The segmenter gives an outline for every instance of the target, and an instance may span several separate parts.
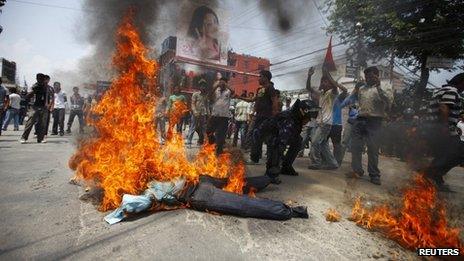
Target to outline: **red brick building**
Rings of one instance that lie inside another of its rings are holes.
[[[235,71],[255,74],[259,74],[260,70],[270,70],[270,61],[264,58],[251,56],[250,55],[238,54],[233,52],[229,52],[229,66]],[[244,91],[256,93],[256,91],[259,86],[258,80],[258,76],[247,75],[239,73],[233,73],[231,78],[229,82],[230,86],[234,89],[236,93],[240,95]]]
[[[165,39],[162,45],[161,54],[159,58],[160,72],[158,79],[164,95],[169,95],[171,91],[169,87],[171,83],[179,85],[183,93],[192,93],[197,87],[197,83],[199,79],[205,79],[210,89],[216,79],[218,73],[229,78],[229,84],[234,91],[239,95],[244,91],[256,93],[257,88],[259,87],[258,78],[259,71],[264,69],[269,71],[270,65],[269,60],[262,58],[230,52],[228,54],[228,65],[221,65],[200,61],[193,60],[188,58],[176,56],[176,48],[177,38],[172,36]]]

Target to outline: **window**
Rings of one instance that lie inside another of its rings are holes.
[[[244,64],[245,69],[248,69],[249,65],[249,61],[247,59],[246,61],[245,59]]]
[[[265,69],[265,66],[261,64],[258,65],[258,70],[260,71]]]

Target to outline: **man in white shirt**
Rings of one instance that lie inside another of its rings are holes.
[[[235,109],[235,129],[233,141],[233,146],[237,146],[238,136],[240,133],[241,148],[245,148],[245,136],[247,132],[248,128],[248,124],[250,111],[251,110],[250,103],[242,100],[241,100],[236,104]],[[244,93],[240,96],[245,97],[248,95]]]
[[[12,88],[11,90],[11,94],[9,96],[9,104],[5,120],[3,123],[3,129],[5,132],[12,118],[14,122],[14,131],[18,131],[19,129],[19,114],[21,97],[17,94],[17,90],[16,88]]]
[[[229,110],[231,99],[235,93],[227,86],[227,78],[223,77],[213,85],[213,93],[212,93],[214,104],[213,102],[211,117],[208,122],[206,133],[207,133],[209,144],[216,143],[216,155],[222,154],[225,141],[226,135],[229,119],[231,115]]]
[[[52,135],[58,135],[58,125],[59,127],[59,132],[60,136],[64,136],[64,127],[65,109],[65,105],[67,101],[67,98],[65,92],[61,90],[61,84],[58,82],[54,82],[53,86],[54,92],[54,99],[53,120]]]

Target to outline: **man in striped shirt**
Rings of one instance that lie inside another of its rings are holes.
[[[445,85],[434,93],[430,102],[428,110],[428,119],[432,124],[433,140],[440,136],[440,144],[433,149],[434,158],[431,164],[424,173],[435,182],[439,190],[444,191],[449,191],[448,186],[444,182],[443,177],[448,171],[464,162],[464,142],[460,140],[457,124],[459,121],[459,116],[462,112],[463,108],[463,97],[461,93],[464,91],[464,73],[460,73],[454,77]]]

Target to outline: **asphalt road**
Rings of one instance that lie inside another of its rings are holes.
[[[283,183],[278,186],[272,185],[258,196],[309,206],[310,219],[295,219],[283,222],[221,216],[198,212],[186,209],[142,215],[138,218],[110,226],[103,221],[104,213],[98,212],[94,205],[85,200],[86,195],[83,188],[67,183],[74,173],[67,167],[67,162],[74,149],[74,136],[51,136],[46,144],[37,144],[30,138],[30,143],[20,144],[18,140],[21,132],[6,131],[0,138],[0,175],[1,191],[0,260],[44,259],[103,260],[111,259],[126,260],[243,260],[255,259],[276,260],[355,260],[375,259],[390,260],[417,259],[415,253],[403,249],[393,242],[384,238],[378,233],[367,231],[347,220],[354,198],[360,195],[372,203],[394,200],[400,188],[405,184],[411,173],[404,164],[395,159],[382,157],[380,166],[383,173],[383,185],[379,187],[371,184],[366,180],[350,181],[345,179],[343,174],[350,169],[347,161],[337,171],[311,171],[307,169],[308,158],[297,158],[296,168],[301,174],[297,177],[282,177]],[[448,176],[448,182],[459,192],[445,195],[448,199],[452,224],[463,227],[464,178],[463,168],[455,168]],[[324,214],[328,208],[336,208],[343,216],[342,222],[332,223],[325,220]],[[262,175],[263,165],[247,167],[249,175]]]

